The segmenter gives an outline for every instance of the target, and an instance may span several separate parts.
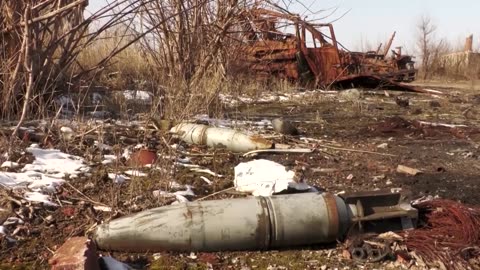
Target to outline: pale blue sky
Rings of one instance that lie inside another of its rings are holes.
[[[467,35],[474,34],[474,48],[478,49],[480,45],[480,21],[479,17],[480,7],[480,1],[476,0],[401,0],[397,1],[387,0],[324,0],[315,1],[311,9],[319,9],[325,6],[338,6],[339,10],[335,14],[340,15],[349,10],[351,11],[334,24],[336,31],[337,39],[350,48],[355,49],[362,39],[371,41],[375,44],[386,41],[394,31],[397,31],[395,46],[405,46],[409,51],[413,49],[415,41],[416,27],[419,17],[427,13],[438,27],[437,36],[446,38],[451,42],[456,43],[463,42]]]
[[[337,39],[348,48],[352,50],[360,49],[362,40],[376,47],[381,42],[385,43],[394,31],[398,31],[393,47],[402,46],[410,53],[414,53],[415,47],[416,25],[420,16],[427,13],[438,27],[437,36],[441,38],[446,38],[455,45],[463,42],[467,35],[474,34],[474,49],[478,50],[480,46],[480,0],[399,0],[395,1],[389,0],[299,0],[302,4],[293,4],[290,9],[293,13],[306,14],[304,5],[313,11],[337,7],[337,12],[323,22],[335,19],[350,9],[348,14],[334,23]],[[105,4],[105,0],[90,0],[89,10],[94,10]],[[322,17],[329,12],[325,12],[308,18]]]

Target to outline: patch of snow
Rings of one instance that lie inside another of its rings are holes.
[[[176,197],[176,201],[172,203],[172,205],[180,203],[185,203],[190,201],[185,197],[181,195],[176,194],[175,197]]]
[[[295,172],[291,171],[287,171],[284,166],[275,162],[268,160],[260,159],[242,163],[241,163],[234,168],[234,185],[237,191],[251,193],[255,196],[270,196],[275,193],[283,191],[289,188],[300,190],[307,190],[312,188],[304,183],[298,183],[294,181]]]
[[[249,104],[261,102],[265,103],[266,102],[287,102],[293,100],[299,100],[307,98],[316,95],[321,94],[324,96],[328,96],[337,95],[339,91],[333,91],[311,90],[313,91],[308,91],[288,93],[282,93],[274,94],[264,93],[258,97],[253,98],[246,96],[234,96],[230,95],[220,94],[219,95],[220,100],[225,104],[229,106],[234,106],[240,103]]]
[[[159,197],[164,198],[175,197],[176,201],[171,204],[173,204],[189,202],[189,200],[184,196],[180,194],[177,194],[159,190],[155,190],[154,192],[153,190],[153,196],[158,198]]]
[[[200,176],[201,179],[205,181],[208,185],[211,185],[212,183],[213,182],[206,177],[202,176]]]
[[[72,133],[74,132],[72,128],[64,126],[63,125],[60,129],[61,132],[64,133]]]
[[[423,121],[419,121],[420,125],[426,125],[436,127],[446,127],[450,128],[461,127],[469,127],[466,125],[458,125],[452,124],[436,123]]]
[[[185,185],[186,190],[178,191],[177,191],[172,194],[183,196],[195,196],[195,195],[192,189],[192,186],[188,185]]]
[[[94,144],[98,149],[103,151],[104,150],[110,151],[112,150],[112,146],[110,146],[106,144],[102,143],[98,141],[94,141]]]
[[[222,176],[224,175],[218,174],[214,172],[209,169],[196,168],[192,168],[191,171],[196,172],[202,173],[206,173],[211,175],[215,177],[224,177]]]
[[[114,181],[114,183],[120,184],[126,181],[126,180],[130,180],[130,177],[121,174],[109,173],[108,172],[108,177]]]
[[[124,90],[123,93],[124,98],[128,100],[138,100],[146,102],[151,102],[152,100],[153,95],[151,92],[140,90]]]
[[[101,163],[104,165],[110,164],[114,162],[117,158],[116,155],[104,155],[104,159]]]
[[[169,183],[169,187],[173,189],[180,189],[184,187],[184,186],[175,181],[170,181]]]
[[[148,174],[140,171],[138,170],[128,170],[124,172],[125,174],[136,177],[144,177],[148,176]]]
[[[24,224],[24,221],[22,219],[15,217],[10,217],[5,221],[4,221],[3,225],[6,226],[20,224]]]
[[[6,235],[6,233],[7,235],[6,230],[4,226],[0,226],[0,235]]]
[[[122,152],[122,157],[123,157],[128,160],[129,160],[132,153],[130,149],[129,148],[125,148],[123,154]]]
[[[85,163],[83,158],[67,154],[55,149],[41,149],[35,143],[25,150],[33,155],[36,159],[30,164],[26,164],[20,173],[0,172],[0,184],[10,188],[27,187],[34,191],[25,193],[25,198],[28,200],[42,202],[51,205],[57,205],[50,202],[47,194],[55,191],[55,187],[62,184],[65,180],[63,179],[68,175],[72,178],[78,177],[78,175],[88,172],[90,169]]]
[[[98,211],[107,212],[111,212],[114,210],[111,207],[96,205],[92,207],[94,208],[94,210]]]
[[[187,185],[185,185],[186,190],[182,190],[174,192],[173,193],[160,190],[157,190],[153,191],[153,196],[156,197],[164,197],[162,198],[171,197],[175,197],[176,201],[171,204],[184,203],[190,201],[185,197],[188,196],[195,196],[191,186]],[[171,183],[176,183],[178,186],[178,183],[174,182]],[[181,184],[180,187],[184,187]]]
[[[45,204],[46,205],[54,206],[58,206],[58,205],[50,201],[50,197],[47,195],[43,194],[39,192],[26,192],[24,195],[26,200],[28,200],[34,202],[41,202]]]
[[[43,149],[36,147],[33,145],[25,150],[31,153],[35,156],[35,161],[31,164],[26,164],[22,171],[32,171],[45,173],[48,177],[48,175],[56,174],[57,177],[62,178],[68,174],[71,178],[77,177],[79,173],[89,171],[89,167],[84,164],[84,159],[80,157],[67,154],[55,149]]]
[[[146,145],[144,144],[139,144],[135,145],[133,149],[137,150],[140,149],[146,148]]]
[[[5,161],[0,167],[3,168],[15,168],[19,167],[19,164],[15,162],[9,161]]]

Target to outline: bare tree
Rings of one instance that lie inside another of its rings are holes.
[[[12,118],[20,116],[22,120],[26,117],[28,112],[37,114],[51,102],[54,96],[73,80],[80,80],[81,76],[96,70],[100,70],[111,58],[125,47],[116,48],[104,59],[92,67],[80,66],[77,57],[82,51],[99,38],[101,34],[118,25],[128,23],[137,12],[150,1],[144,0],[136,0],[131,3],[127,0],[117,0],[84,19],[84,10],[88,3],[87,0],[7,0],[0,3],[0,115],[1,119]],[[98,30],[91,31],[90,26],[93,22],[102,19],[106,21]],[[72,66],[76,66],[79,71],[75,70]]]
[[[417,41],[417,45],[420,51],[422,59],[423,79],[425,80],[428,76],[430,71],[432,56],[434,49],[434,36],[436,29],[437,31],[437,26],[433,23],[431,17],[427,15],[422,15],[419,20],[417,24],[418,37]]]

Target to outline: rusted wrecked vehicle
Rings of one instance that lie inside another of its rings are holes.
[[[377,51],[367,52],[351,52],[341,45],[336,39],[333,24],[315,24],[304,21],[299,16],[263,9],[253,9],[245,12],[242,24],[241,50],[235,63],[236,69],[252,74],[260,79],[275,76],[315,87],[332,88],[345,88],[353,86],[361,86],[371,88],[385,86],[393,89],[417,91],[417,89],[401,83],[414,81],[416,72],[412,56],[402,55],[400,47],[389,55],[395,32],[384,48],[380,45]],[[278,30],[281,26],[293,27],[295,34],[285,33]]]

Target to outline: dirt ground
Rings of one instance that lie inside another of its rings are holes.
[[[466,87],[436,86],[432,89],[443,91],[445,95],[437,95],[384,91],[363,91],[359,99],[342,94],[314,93],[305,98],[281,102],[268,102],[253,104],[242,104],[226,109],[224,118],[255,121],[282,116],[294,122],[303,134],[298,137],[279,136],[272,131],[252,126],[247,127],[269,136],[278,144],[316,148],[314,153],[279,155],[265,154],[255,157],[273,160],[295,170],[301,163],[304,178],[309,184],[334,193],[345,191],[364,191],[387,188],[409,189],[415,197],[431,195],[460,201],[467,204],[480,205],[478,181],[480,166],[480,92]],[[48,269],[48,260],[52,254],[68,237],[90,235],[95,224],[134,212],[169,204],[172,200],[153,196],[152,191],[166,188],[169,181],[192,185],[195,195],[191,201],[233,186],[233,168],[239,163],[253,159],[223,150],[214,151],[201,146],[182,145],[192,154],[191,161],[225,177],[206,175],[214,184],[209,185],[198,177],[206,174],[191,171],[187,168],[177,168],[174,175],[146,168],[142,169],[149,177],[136,177],[120,185],[112,183],[106,173],[127,168],[129,164],[119,163],[104,166],[98,164],[98,150],[92,150],[88,142],[80,142],[81,147],[59,142],[60,149],[84,157],[93,164],[93,175],[69,181],[55,196],[63,205],[53,208],[33,206],[34,210],[24,229],[17,234],[15,243],[9,243],[3,238],[0,251],[0,269]],[[342,256],[342,244],[328,246],[313,246],[261,252],[173,253],[140,254],[104,253],[141,269],[369,269],[400,268],[394,260],[374,264],[356,263]],[[123,131],[136,138],[159,138],[159,133],[147,133],[131,127]],[[10,199],[12,195],[4,190],[1,206],[14,212],[20,209]],[[396,173],[397,165],[404,165],[421,170],[421,174],[414,176]],[[227,191],[207,199],[223,199],[240,196],[237,192]],[[173,160],[166,156],[156,161],[160,167],[172,166]],[[103,205],[113,208],[111,212],[95,210],[94,205]],[[409,101],[409,106],[404,107],[397,104],[396,97]],[[0,222],[13,214],[10,212],[0,212]],[[115,144],[115,130],[110,130],[110,140]],[[430,123],[457,125],[453,127],[435,126]],[[159,143],[156,147],[165,151],[166,145]],[[18,148],[27,146],[27,141]]]

